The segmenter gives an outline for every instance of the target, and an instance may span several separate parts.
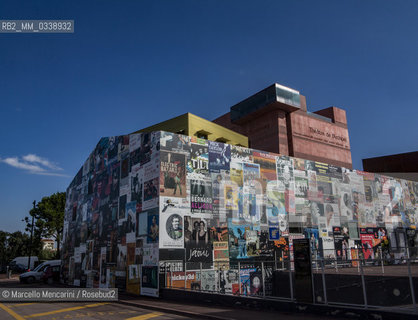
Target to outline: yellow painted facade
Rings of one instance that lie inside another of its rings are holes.
[[[217,141],[234,145],[238,145],[248,147],[248,137],[233,131],[224,127],[202,118],[190,113],[186,113],[177,117],[170,119],[146,128],[139,130],[133,133],[157,131],[161,130],[201,138],[213,141]]]

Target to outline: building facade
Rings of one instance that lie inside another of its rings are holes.
[[[248,147],[248,137],[222,126],[190,113],[186,113],[177,117],[170,119],[135,132],[134,133],[158,131],[165,131],[209,140],[218,142],[227,143],[233,145]]]
[[[292,260],[294,238],[309,238],[312,251],[312,259],[328,259],[332,261],[350,261],[362,256],[365,261],[370,261],[384,251],[398,257],[405,256],[409,245],[409,254],[414,255],[417,237],[418,201],[418,183],[350,169],[320,162],[287,156],[173,133],[157,131],[139,133],[101,139],[67,189],[62,256],[64,281],[71,285],[91,287],[116,287],[138,294],[156,296],[162,286],[228,294],[275,296],[280,285],[273,276],[281,263]]]
[[[367,171],[386,175],[398,178],[401,178],[411,180],[418,182],[418,151],[391,155],[381,156],[372,158],[362,159],[363,166],[363,170]]]
[[[352,169],[352,161],[346,115],[345,110],[335,107],[331,107],[311,113],[307,109],[306,98],[295,90],[276,83],[231,107],[231,111],[214,120],[213,122],[247,136],[249,140],[249,147],[289,156],[323,162]]]

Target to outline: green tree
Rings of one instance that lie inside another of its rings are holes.
[[[8,261],[9,258],[7,254],[7,242],[9,234],[8,232],[2,231],[0,229],[0,265],[6,265]]]
[[[9,233],[9,235],[7,241],[7,245],[6,249],[8,260],[11,260],[19,256],[27,256],[29,253],[30,239],[29,235],[20,231],[15,231],[17,232]]]
[[[28,234],[17,231],[12,233],[0,230],[0,265],[6,266],[8,263],[16,257],[21,256],[27,256],[29,253],[30,238]]]
[[[33,243],[36,245],[41,243],[41,238],[54,238],[57,244],[57,250],[56,257],[60,256],[59,248],[62,237],[65,205],[65,192],[58,192],[51,195],[52,196],[43,197],[30,212],[30,217],[25,217],[26,227],[26,231],[31,232],[32,224],[31,216],[35,218],[34,229],[34,239]],[[41,253],[42,245],[38,250],[34,250],[38,255]]]

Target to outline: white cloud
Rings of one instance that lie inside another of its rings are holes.
[[[69,177],[69,176],[64,174],[55,172],[56,171],[60,171],[64,170],[52,162],[45,158],[40,157],[34,154],[29,154],[20,158],[18,157],[10,157],[2,159],[0,157],[0,162],[7,164],[15,168],[21,169],[26,171],[31,174],[45,175],[52,176],[56,176]]]
[[[34,154],[29,154],[27,155],[22,157],[25,161],[33,163],[38,163],[50,169],[55,170],[64,170],[55,164],[44,158],[38,156]]]

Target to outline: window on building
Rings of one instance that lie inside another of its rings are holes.
[[[229,140],[225,138],[221,137],[219,138],[218,138],[215,140],[216,142],[227,143]]]
[[[211,134],[211,133],[204,130],[200,130],[196,132],[195,135],[197,137],[203,139],[208,139],[208,135]]]

